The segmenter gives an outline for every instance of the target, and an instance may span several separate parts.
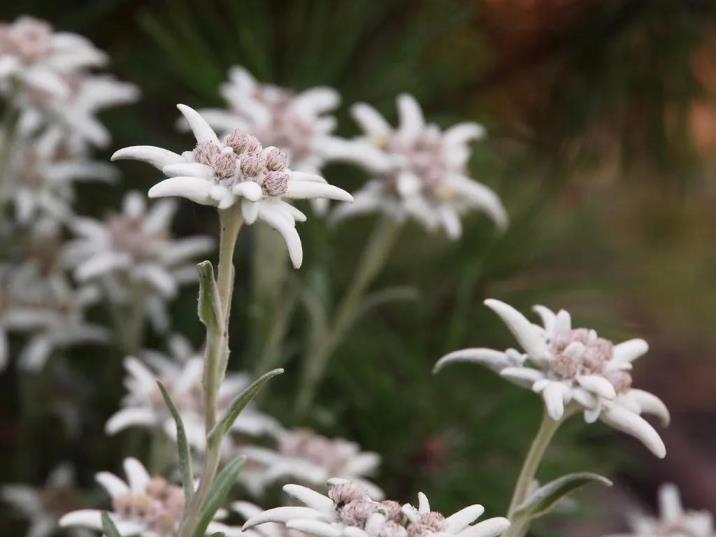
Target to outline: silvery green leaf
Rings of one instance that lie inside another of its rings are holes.
[[[209,434],[209,442],[217,441],[225,435],[231,428],[237,418],[244,409],[256,396],[265,383],[272,378],[283,373],[283,369],[279,368],[270,371],[264,374],[249,385],[233,400],[228,410],[224,416],[214,427]]]
[[[214,270],[210,261],[203,261],[197,265],[200,287],[198,303],[198,315],[203,324],[211,331],[219,331],[222,324],[222,319],[220,298],[218,293]]]
[[[193,496],[193,475],[191,454],[184,425],[180,415],[170,395],[162,383],[157,380],[157,384],[174,420],[176,428],[177,438],[177,447],[184,491],[187,504]]]
[[[110,517],[107,512],[102,512],[101,516],[102,524],[102,530],[106,537],[122,537],[118,530],[116,526]]]
[[[236,482],[238,474],[244,464],[245,458],[239,455],[227,465],[223,469],[216,478],[208,494],[200,513],[198,524],[194,533],[194,537],[205,537],[208,525],[213,519],[216,513],[223,505],[230,490]]]
[[[532,519],[541,517],[551,511],[559,501],[569,494],[582,487],[591,483],[600,484],[606,486],[611,486],[612,482],[605,477],[592,473],[583,472],[581,473],[574,473],[563,476],[540,487],[529,495],[529,496],[524,502],[517,506],[514,512],[514,517],[526,517]]]

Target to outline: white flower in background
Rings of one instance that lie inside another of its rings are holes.
[[[584,410],[584,419],[590,424],[598,419],[611,426],[637,438],[658,457],[663,458],[666,453],[664,443],[654,428],[639,415],[646,413],[657,415],[666,427],[670,419],[668,410],[662,401],[652,394],[645,391],[632,388],[632,362],[648,351],[648,345],[643,339],[633,339],[617,344],[598,336],[593,329],[573,328],[570,314],[564,310],[555,313],[543,306],[534,306],[541,318],[544,326],[533,324],[514,308],[497,300],[489,299],[484,303],[500,316],[525,352],[509,349],[504,352],[482,348],[473,348],[452,352],[436,362],[435,371],[450,363],[469,362],[485,365],[519,386],[529,388],[542,395],[548,415],[555,420],[562,419],[567,403]]]
[[[244,68],[234,67],[229,70],[229,81],[221,85],[221,94],[227,102],[228,110],[218,109],[206,109],[198,111],[217,132],[225,135],[237,130],[253,134],[263,146],[274,146],[286,152],[293,169],[317,175],[326,161],[331,159],[334,145],[342,145],[345,141],[332,135],[336,125],[336,119],[329,114],[340,104],[340,97],[337,91],[328,87],[317,87],[298,92],[271,84],[261,84]]]
[[[124,362],[127,375],[124,382],[128,392],[122,401],[122,407],[106,422],[105,431],[111,435],[130,427],[161,428],[170,436],[175,436],[175,425],[155,381],[160,380],[168,390],[182,417],[189,443],[201,452],[205,446],[204,421],[204,404],[202,382],[204,359],[200,354],[191,350],[185,340],[174,335],[171,339],[174,352],[171,359],[156,352],[146,352],[146,359],[152,367],[133,357],[127,357]],[[280,427],[276,421],[249,405],[240,415],[234,423],[232,430],[237,433],[254,436],[271,433]],[[227,409],[232,401],[251,381],[247,374],[235,373],[227,376],[220,389],[219,396],[220,409]]]
[[[302,261],[302,245],[295,227],[296,221],[305,221],[305,215],[283,199],[298,199],[327,198],[345,201],[353,200],[350,194],[326,182],[321,176],[290,170],[286,153],[275,147],[263,147],[255,137],[235,130],[222,140],[196,111],[184,105],[177,105],[189,124],[197,141],[195,148],[180,155],[161,148],[149,146],[137,146],[120,149],[111,159],[133,159],[145,161],[162,170],[168,177],[149,190],[149,197],[184,197],[197,203],[225,209],[240,201],[243,218],[248,225],[260,219],[278,231],[286,242],[293,265],[298,268]]]
[[[27,484],[7,484],[0,487],[0,498],[14,509],[15,514],[27,520],[29,525],[24,537],[49,537],[55,534],[60,516],[79,502],[79,492],[76,488],[72,468],[67,465],[61,465],[51,472],[46,482],[40,489]],[[67,534],[71,537],[87,537],[92,534],[84,529],[75,529]]]
[[[443,228],[452,240],[461,236],[461,215],[472,210],[484,211],[502,230],[507,224],[507,216],[501,201],[492,190],[468,176],[467,164],[471,153],[468,143],[483,136],[485,130],[477,123],[461,123],[443,131],[436,125],[426,123],[419,105],[412,96],[403,93],[397,100],[400,123],[395,129],[371,106],[362,103],[352,106],[352,115],[364,130],[364,146],[353,146],[354,159],[373,172],[374,176],[355,196],[355,202],[350,206],[341,206],[336,209],[334,217],[339,219],[357,214],[381,212],[399,220],[413,218],[429,230]]]
[[[455,535],[462,537],[499,537],[509,526],[509,520],[502,518],[493,518],[476,524],[472,524],[485,512],[481,505],[471,505],[448,517],[431,511],[426,497],[421,492],[419,509],[406,505],[401,507],[399,503],[391,500],[375,501],[361,486],[342,479],[331,479],[328,494],[324,495],[303,486],[291,484],[283,487],[285,492],[305,505],[298,507],[282,507],[271,509],[251,516],[244,525],[244,531],[266,523],[280,523],[291,529],[320,537],[419,537]]]
[[[239,452],[247,456],[247,464],[239,477],[254,495],[260,495],[265,487],[279,480],[290,478],[315,486],[322,486],[331,476],[350,480],[364,487],[373,498],[382,498],[383,492],[379,487],[365,479],[376,471],[380,463],[380,456],[373,452],[362,452],[358,444],[339,438],[331,439],[318,434],[308,429],[299,429],[290,430],[278,429],[274,432],[276,443],[275,449],[252,446],[240,447]]]
[[[640,515],[633,517],[632,526],[633,533],[614,535],[608,537],[716,537],[712,513],[704,511],[684,511],[678,490],[673,484],[664,484],[659,491],[660,518],[656,518]]]
[[[14,221],[24,225],[35,225],[39,220],[49,219],[59,222],[66,222],[73,214],[74,184],[78,182],[93,181],[112,181],[115,177],[115,170],[107,164],[93,161],[80,154],[74,155],[67,153],[65,136],[60,130],[44,130],[33,136],[32,129],[22,125],[17,139],[12,142],[6,140],[4,134],[0,131],[0,147],[7,143],[13,143],[6,170],[3,176],[4,188],[14,209]]]
[[[64,32],[53,32],[53,28],[46,22],[31,17],[23,16],[10,23],[0,24],[0,86],[5,93],[14,91],[13,86],[19,85],[23,89],[44,93],[56,97],[67,97],[71,92],[69,75],[106,64],[106,55],[80,35]]]
[[[104,343],[108,338],[108,332],[103,327],[87,323],[83,318],[85,308],[95,303],[98,298],[97,290],[91,286],[84,286],[74,290],[62,273],[43,275],[34,262],[30,261],[20,266],[0,265],[0,371],[6,366],[9,354],[8,332],[23,333],[27,339],[19,355],[18,364],[22,369],[35,371],[41,369],[54,350],[81,343]]]
[[[133,191],[125,195],[122,213],[109,215],[103,222],[78,216],[69,223],[71,229],[79,237],[67,243],[63,256],[66,265],[73,268],[75,277],[81,282],[99,280],[104,283],[112,302],[121,304],[131,300],[132,288],[152,291],[143,295],[148,313],[158,329],[163,330],[166,326],[165,302],[175,296],[180,286],[197,280],[193,258],[209,252],[215,243],[211,237],[196,236],[182,239],[173,239],[171,235],[171,221],[178,207],[171,201],[160,201],[148,209],[143,195]]]
[[[185,498],[182,488],[167,482],[164,478],[150,475],[141,463],[132,457],[124,460],[124,469],[128,482],[109,472],[96,473],[96,479],[111,497],[112,507],[108,514],[123,537],[139,536],[144,537],[164,537],[176,531],[185,509]],[[101,518],[103,510],[85,509],[66,513],[60,520],[60,527],[84,527],[99,531],[103,528]],[[207,529],[207,535],[222,531],[227,537],[242,535],[240,530],[215,521],[210,523]]]

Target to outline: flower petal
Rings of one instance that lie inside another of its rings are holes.
[[[475,363],[486,366],[494,371],[499,372],[504,368],[510,365],[505,353],[500,351],[484,348],[468,348],[452,352],[440,358],[436,363],[433,369],[433,373],[438,373],[444,366],[454,363]]]
[[[98,530],[102,530],[102,524],[101,517],[102,513],[98,510],[85,509],[70,512],[61,517],[58,523],[60,527],[77,526],[83,526]]]
[[[178,104],[177,107],[187,121],[196,139],[197,143],[212,142],[219,144],[218,138],[215,132],[198,112],[192,108],[182,104]]]
[[[637,389],[631,389],[628,393],[628,397],[634,400],[640,408],[641,413],[645,413],[655,415],[660,419],[663,426],[666,427],[670,424],[670,412],[662,400],[656,396],[643,390]]]
[[[178,154],[162,148],[153,146],[133,146],[119,149],[112,155],[111,160],[114,161],[122,159],[137,160],[144,161],[161,170],[164,167],[172,164],[176,164],[184,162],[183,158]]]
[[[173,177],[164,180],[156,184],[149,190],[148,195],[150,198],[171,197],[183,197],[195,202],[203,205],[216,206],[217,202],[211,196],[213,185],[208,181],[194,177]]]
[[[421,108],[417,101],[412,95],[406,94],[400,94],[397,99],[397,104],[399,119],[399,131],[400,135],[408,139],[412,139],[419,134],[425,125],[425,122]]]
[[[191,163],[185,162],[170,164],[163,167],[162,171],[165,175],[170,177],[175,176],[191,176],[200,177],[204,179],[212,179],[214,175],[213,169],[209,166],[204,164],[195,162]]]
[[[283,486],[283,491],[290,496],[302,502],[309,507],[328,514],[333,513],[334,509],[333,501],[328,497],[304,486],[293,484],[288,484]]]
[[[497,537],[503,534],[511,525],[509,520],[503,517],[494,517],[467,528],[458,534],[458,537]]]
[[[493,299],[486,299],[484,304],[498,314],[525,351],[532,357],[539,360],[545,356],[546,352],[546,343],[542,334],[539,328],[533,324],[514,308],[506,303]]]
[[[632,339],[615,345],[613,349],[613,360],[624,362],[632,362],[647,352],[649,348],[648,343],[642,339]]]
[[[296,530],[320,537],[340,537],[342,533],[340,529],[334,527],[327,523],[316,520],[308,519],[297,519],[295,520],[291,520],[286,523],[287,528]]]
[[[307,181],[294,181],[292,180],[288,182],[286,194],[282,195],[289,198],[298,199],[324,198],[347,202],[353,201],[353,197],[347,192],[333,185]]]
[[[613,385],[605,378],[599,375],[581,375],[577,377],[578,383],[587,390],[607,399],[614,399],[616,396],[616,392]]]
[[[103,487],[112,498],[125,494],[129,494],[130,490],[129,486],[117,476],[109,472],[98,472],[95,477],[96,481]]]
[[[129,457],[124,460],[123,466],[128,480],[129,485],[133,492],[138,493],[144,493],[147,486],[150,480],[150,477],[145,468],[138,460],[132,457]]]
[[[666,449],[662,439],[653,427],[645,420],[635,413],[625,409],[617,405],[612,405],[601,414],[601,420],[607,424],[638,439],[655,455],[660,458],[666,457]]]
[[[290,222],[282,215],[271,208],[264,206],[259,208],[259,218],[280,233],[284,239],[288,248],[289,256],[295,269],[300,267],[302,263],[303,253],[300,237],[297,232],[294,225]]]
[[[250,518],[244,523],[243,528],[245,530],[264,523],[270,522],[285,523],[291,520],[298,519],[326,519],[326,515],[310,507],[297,507],[291,506],[289,507],[280,507],[266,510],[257,515]]]
[[[545,387],[542,393],[548,415],[555,421],[561,419],[564,414],[564,398],[566,389],[564,385],[558,382],[549,382]]]
[[[451,534],[457,533],[465,528],[479,518],[484,513],[485,509],[482,505],[475,504],[464,508],[448,517],[445,521],[444,531]]]

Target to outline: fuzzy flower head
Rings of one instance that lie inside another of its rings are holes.
[[[420,503],[417,509],[409,505],[402,506],[397,502],[390,500],[378,501],[370,497],[366,490],[358,484],[343,479],[330,479],[328,494],[324,495],[305,487],[294,484],[283,486],[286,493],[303,503],[306,507],[281,507],[268,510],[250,517],[244,525],[244,530],[268,523],[280,523],[291,529],[320,537],[420,537],[453,535],[463,537],[497,537],[509,528],[509,520],[502,518],[494,518],[473,524],[484,512],[482,505],[471,505],[448,517],[430,510],[430,506],[424,494],[419,495]]]
[[[197,450],[203,450],[205,443],[203,420],[205,415],[202,385],[203,357],[191,348],[187,342],[177,335],[170,338],[172,358],[151,350],[143,354],[146,362],[133,357],[126,358],[124,363],[127,374],[124,381],[127,392],[118,411],[110,417],[105,426],[106,431],[110,436],[130,427],[159,428],[171,436],[175,436],[175,426],[157,385],[157,379],[166,387],[183,419],[189,443]],[[232,430],[240,434],[254,436],[273,432],[280,427],[273,419],[249,405],[234,423]],[[228,375],[219,391],[219,405],[222,411],[227,409],[233,400],[250,382],[249,375],[236,373]]]
[[[353,481],[367,490],[371,497],[382,498],[383,494],[382,490],[366,478],[374,473],[380,463],[380,456],[373,452],[363,452],[358,444],[341,438],[327,438],[308,429],[275,429],[274,434],[276,445],[275,449],[270,449],[252,446],[243,447],[240,451],[247,456],[247,467],[239,477],[254,494],[260,494],[266,486],[279,480],[289,477],[314,486],[320,486],[333,476]]]
[[[301,264],[303,255],[300,238],[295,228],[295,222],[307,219],[303,213],[284,200],[299,199],[327,198],[351,202],[350,194],[328,183],[320,176],[290,170],[287,153],[275,147],[265,147],[253,136],[235,130],[221,140],[198,112],[184,105],[177,105],[187,121],[196,137],[196,147],[180,155],[157,147],[137,146],[121,149],[112,156],[113,160],[125,158],[145,161],[162,170],[168,177],[150,189],[148,197],[183,197],[200,204],[226,209],[240,201],[244,223],[251,224],[261,219],[279,232],[286,242],[291,260],[297,269]]]
[[[366,104],[353,105],[352,114],[364,131],[363,146],[354,146],[354,157],[374,173],[374,177],[356,195],[354,205],[338,207],[334,216],[340,218],[359,213],[382,212],[398,219],[413,218],[429,230],[442,228],[452,240],[460,237],[462,229],[461,216],[471,210],[484,211],[501,229],[507,225],[507,216],[500,200],[492,190],[468,177],[467,165],[470,155],[469,141],[483,137],[484,129],[476,123],[461,123],[443,131],[436,125],[426,123],[420,106],[412,96],[404,94],[397,99],[400,123],[395,129],[374,109]]]
[[[103,65],[106,61],[106,55],[80,35],[64,32],[55,32],[47,22],[24,15],[13,22],[0,24],[0,83],[4,92],[12,91],[10,86],[17,84],[23,89],[62,98],[67,97],[71,91],[69,79],[73,74],[85,72],[87,69]]]
[[[112,507],[109,515],[122,536],[161,537],[174,533],[177,529],[185,510],[185,497],[181,487],[170,483],[160,476],[151,476],[140,462],[132,457],[124,460],[124,469],[128,482],[109,472],[99,472],[95,478],[111,497]],[[86,509],[71,512],[64,515],[58,523],[63,527],[84,527],[99,531],[102,529],[102,510]],[[240,535],[238,528],[231,528],[219,523],[211,522],[207,530],[208,536],[218,531],[223,532],[228,536]]]
[[[229,71],[229,81],[221,86],[221,93],[228,105],[228,110],[215,109],[199,110],[209,124],[219,132],[227,134],[237,129],[254,135],[265,146],[275,146],[286,152],[294,169],[308,173],[317,174],[327,159],[332,158],[334,144],[340,146],[343,141],[331,135],[336,125],[335,118],[326,114],[338,107],[341,98],[335,90],[325,87],[315,87],[299,93],[276,85],[259,83],[245,68],[235,67]]]
[[[543,306],[535,306],[535,311],[541,316],[543,326],[534,324],[509,305],[490,298],[484,302],[503,320],[522,348],[523,352],[513,349],[503,352],[490,349],[474,348],[452,352],[439,360],[435,367],[436,371],[448,364],[458,362],[470,362],[485,365],[519,386],[529,388],[542,395],[548,415],[555,420],[563,419],[566,404],[583,411],[585,420],[590,424],[598,419],[613,427],[636,437],[658,457],[663,458],[667,452],[658,432],[640,415],[646,413],[657,415],[664,425],[669,425],[669,413],[663,402],[652,394],[632,387],[632,362],[647,352],[648,346],[643,339],[633,339],[617,344],[601,337],[594,330],[572,327],[571,315],[563,309],[556,313]]]
[[[688,511],[683,508],[678,489],[672,484],[664,484],[659,491],[659,499],[660,515],[658,519],[644,515],[634,516],[631,524],[633,533],[614,535],[608,537],[716,537],[712,513],[704,511]]]

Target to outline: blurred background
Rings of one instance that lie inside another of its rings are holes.
[[[670,454],[659,462],[636,442],[601,425],[586,427],[577,418],[561,431],[544,464],[543,478],[574,470],[592,470],[615,476],[616,489],[583,493],[570,512],[547,517],[534,530],[534,536],[595,536],[624,528],[624,514],[631,508],[652,509],[659,482],[677,482],[689,507],[716,510],[716,221],[716,3],[705,0],[319,0],[27,1],[0,7],[2,21],[27,13],[49,20],[57,28],[83,34],[111,56],[110,71],[142,88],[141,101],[103,114],[114,139],[104,158],[117,148],[142,143],[181,150],[190,138],[176,129],[177,101],[199,107],[224,105],[217,90],[231,65],[243,65],[260,80],[299,89],[320,85],[334,86],[342,94],[338,133],[349,136],[357,132],[346,111],[356,101],[369,102],[394,121],[394,98],[400,91],[415,94],[429,119],[443,125],[469,119],[485,125],[489,137],[475,146],[471,176],[493,187],[503,200],[513,223],[501,236],[482,215],[466,217],[464,239],[453,243],[410,224],[404,231],[376,285],[409,285],[419,290],[418,302],[385,305],[363,318],[336,353],[318,393],[315,411],[301,422],[327,435],[347,437],[384,456],[377,482],[395,499],[407,501],[421,489],[443,513],[479,500],[494,515],[505,512],[520,463],[539,422],[540,406],[533,395],[504,383],[486,369],[466,366],[431,375],[435,360],[448,351],[469,346],[507,347],[512,339],[504,327],[481,303],[485,297],[499,297],[525,312],[534,303],[569,309],[578,325],[593,327],[609,339],[646,338],[652,349],[636,366],[635,385],[658,394],[672,410],[673,424],[662,433]],[[102,371],[119,370],[122,354],[87,346],[66,351],[66,361],[75,374],[64,377],[51,369],[23,388],[11,366],[0,377],[0,481],[43,483],[58,461],[72,462],[81,486],[90,486],[96,470],[118,468],[129,442],[122,435],[108,439],[102,430],[123,392],[121,384],[92,388]],[[316,217],[301,226],[307,262],[289,278],[329,294],[344,289],[373,222],[367,217],[328,227]],[[233,368],[251,369],[261,345],[261,314],[253,306],[252,230],[241,238],[233,330]],[[292,318],[286,343],[277,355],[288,371],[265,395],[262,406],[285,423],[292,423],[299,354],[310,321],[300,309]],[[123,180],[115,187],[91,185],[78,191],[83,213],[101,217],[131,188],[145,190],[160,178],[147,166],[119,163]],[[195,318],[195,288],[188,288],[173,306],[174,329],[201,345],[202,328]],[[176,235],[216,233],[213,212],[184,202],[175,221]],[[323,171],[330,182],[353,192],[366,176],[334,164]],[[64,405],[82,408],[78,436],[65,434],[54,409]],[[21,535],[23,526],[2,506],[0,534]],[[27,389],[41,399],[28,407]]]

